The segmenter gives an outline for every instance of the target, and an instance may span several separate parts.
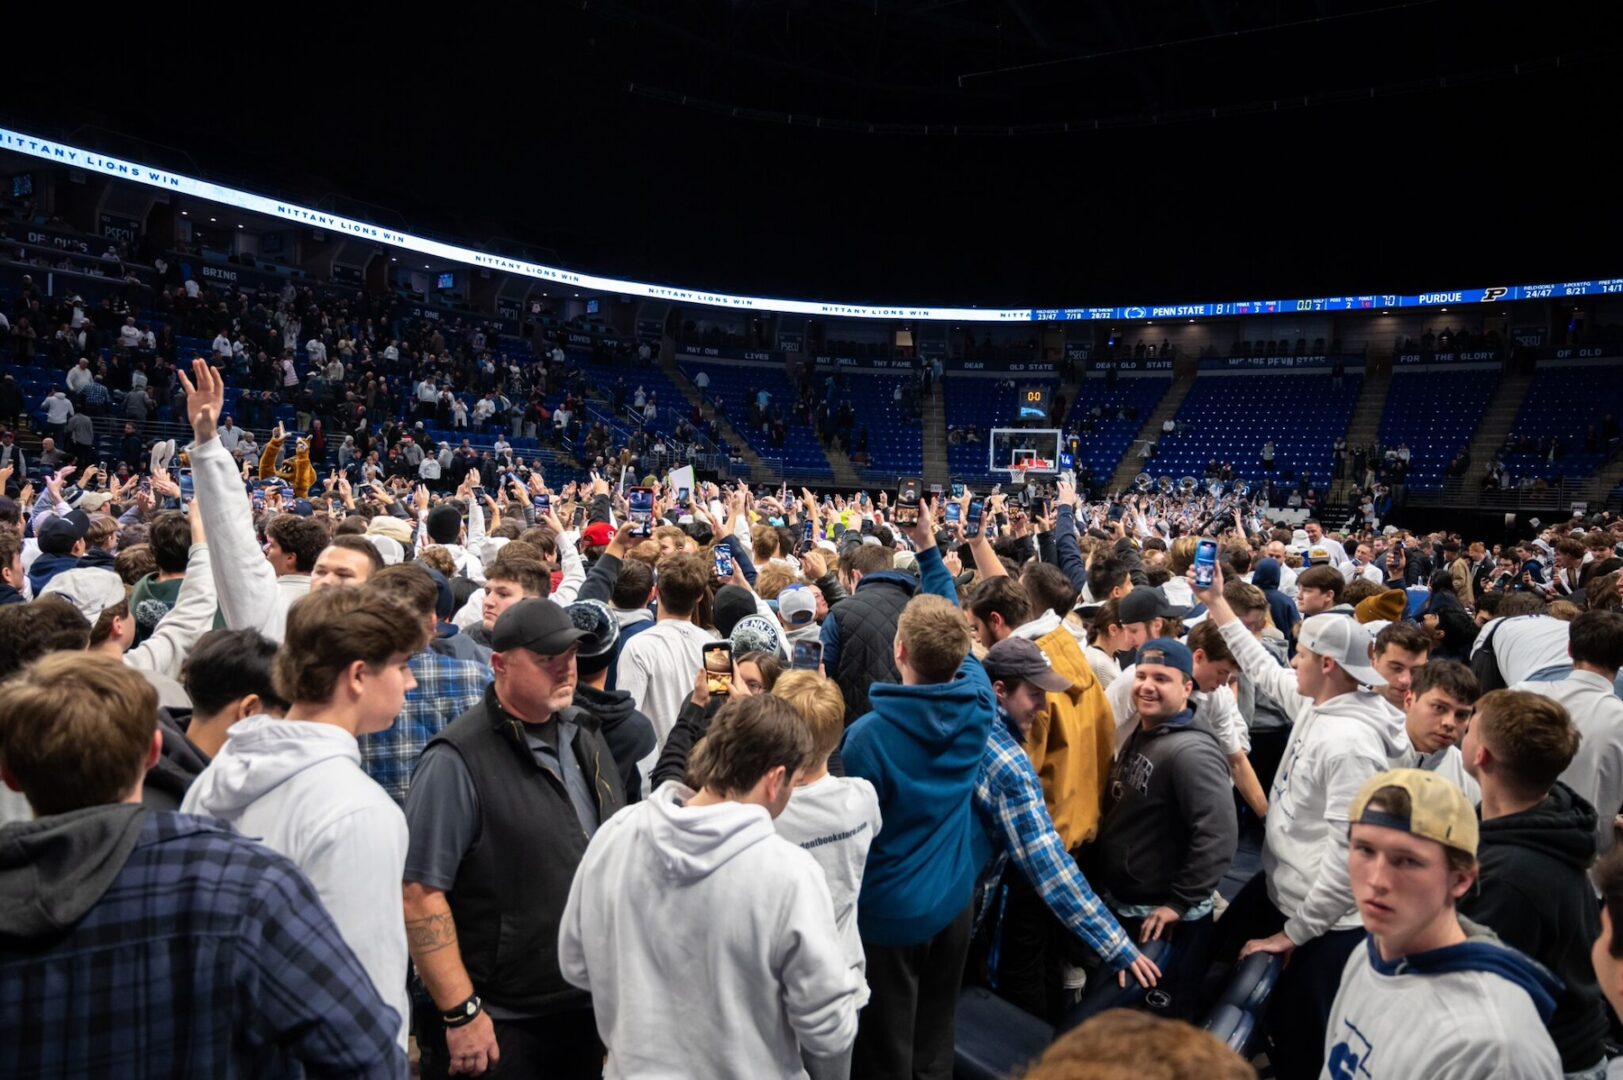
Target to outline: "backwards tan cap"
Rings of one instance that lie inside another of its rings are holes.
[[[1381,772],[1367,780],[1353,801],[1349,817],[1350,823],[1386,827],[1426,838],[1476,857],[1479,832],[1477,813],[1460,789],[1444,777],[1424,770],[1405,768]],[[1378,791],[1388,786],[1404,790],[1409,795],[1410,809],[1407,817],[1381,808],[1370,809],[1369,803]]]

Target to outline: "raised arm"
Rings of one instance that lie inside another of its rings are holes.
[[[260,549],[254,531],[252,509],[233,460],[216,436],[216,423],[223,404],[224,388],[222,376],[202,359],[195,359],[192,380],[179,373],[186,395],[188,416],[195,437],[187,452],[193,468],[194,499],[211,546],[211,568],[221,611],[229,628],[258,630],[279,639],[282,632],[276,616],[279,609],[275,572]]]

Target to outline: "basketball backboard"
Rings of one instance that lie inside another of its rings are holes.
[[[990,432],[989,457],[989,471],[1007,473],[1012,477],[1021,474],[1032,476],[1056,474],[1062,470],[1063,432],[1057,429],[1011,428],[993,428]]]

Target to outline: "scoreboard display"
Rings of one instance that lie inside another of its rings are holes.
[[[1023,421],[1045,421],[1049,418],[1050,404],[1050,388],[1042,383],[1020,387],[1017,392],[1019,419]]]

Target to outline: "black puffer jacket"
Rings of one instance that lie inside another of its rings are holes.
[[[852,596],[830,609],[824,628],[825,665],[833,652],[837,658],[827,671],[837,682],[845,698],[847,727],[870,709],[867,687],[873,683],[900,683],[901,677],[894,663],[894,645],[899,615],[918,590],[918,580],[903,572],[881,570],[860,579]]]

